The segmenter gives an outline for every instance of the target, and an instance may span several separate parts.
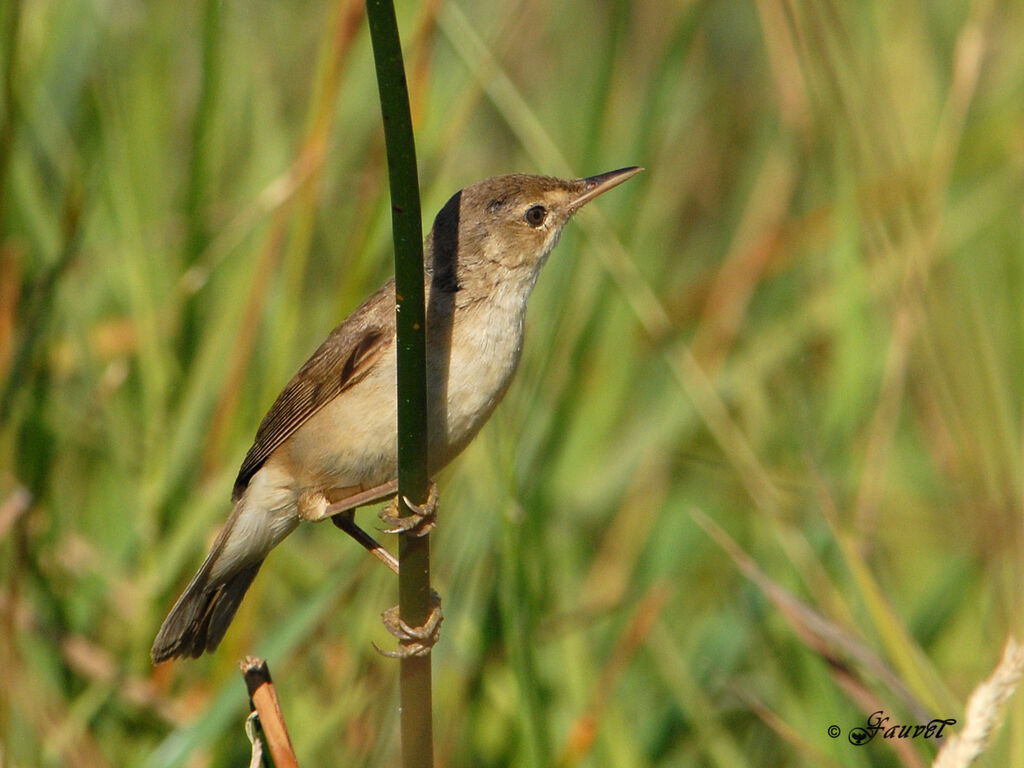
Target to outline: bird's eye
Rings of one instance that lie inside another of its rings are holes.
[[[545,207],[541,205],[536,205],[529,208],[525,214],[525,221],[532,227],[540,227],[545,221],[548,213]]]

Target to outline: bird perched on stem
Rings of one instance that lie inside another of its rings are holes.
[[[394,283],[390,280],[338,325],[283,390],[263,420],[236,479],[232,496],[234,507],[206,559],[167,616],[150,651],[155,663],[179,656],[197,656],[218,646],[246,591],[269,552],[302,522],[331,518],[352,533],[351,509],[395,495],[397,484],[396,328]],[[427,331],[427,420],[429,471],[433,475],[458,455],[479,431],[504,395],[515,372],[522,348],[526,304],[540,271],[569,219],[581,206],[642,170],[630,167],[587,178],[569,180],[520,174],[487,178],[456,193],[439,212],[425,244],[425,284]],[[414,524],[429,527],[428,511]]]

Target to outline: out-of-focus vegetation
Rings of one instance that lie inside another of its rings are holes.
[[[997,662],[1006,634],[1020,630],[1024,450],[1024,5],[1016,1],[492,2],[400,3],[427,216],[460,186],[510,170],[581,176],[639,163],[649,170],[584,211],[548,264],[530,306],[527,346],[517,382],[479,440],[440,479],[443,519],[434,538],[435,579],[445,601],[444,635],[434,655],[438,764],[454,766],[919,766],[931,762],[936,741],[849,743],[845,735],[878,708],[904,724],[962,715],[966,696]],[[303,527],[271,555],[216,655],[152,669],[147,650],[163,616],[228,512],[231,480],[266,407],[327,331],[391,272],[386,174],[372,62],[360,2],[10,0],[2,5],[0,118],[0,764],[7,766],[244,766],[246,697],[236,662],[247,652],[268,657],[302,765],[396,765],[396,665],[371,649],[390,640],[377,616],[396,600],[394,577],[329,525]],[[1024,765],[1024,703],[1015,701],[986,758],[989,765]]]

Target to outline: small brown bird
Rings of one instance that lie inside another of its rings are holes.
[[[395,301],[393,279],[383,286],[337,326],[283,390],[263,420],[235,481],[232,512],[206,559],[168,615],[150,651],[154,663],[181,656],[197,657],[216,648],[268,552],[304,521],[316,521],[394,495],[397,475]],[[571,180],[519,174],[489,178],[457,192],[439,212],[424,247],[427,332],[427,411],[429,470],[433,475],[459,454],[482,427],[507,390],[521,355],[526,303],[540,271],[567,221],[581,206],[641,171],[633,166],[587,178]]]

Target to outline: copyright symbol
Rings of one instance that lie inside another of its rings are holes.
[[[834,739],[839,737],[841,734],[841,730],[839,726],[835,725],[830,725],[827,732],[830,737]]]

